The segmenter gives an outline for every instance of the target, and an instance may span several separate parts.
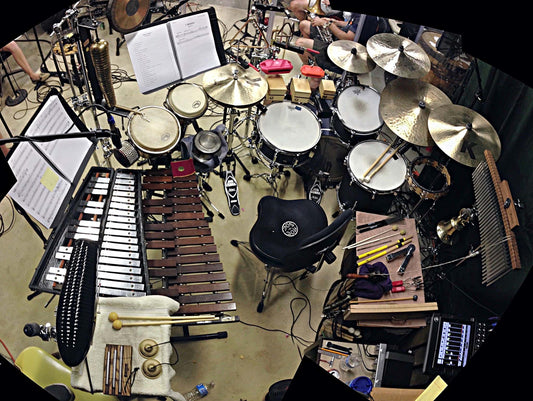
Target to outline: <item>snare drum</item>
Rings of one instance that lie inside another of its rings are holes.
[[[446,167],[430,157],[422,156],[415,159],[410,163],[408,172],[407,181],[410,189],[418,195],[423,200],[436,200],[448,193],[451,185],[451,177]]]
[[[374,89],[368,86],[360,85],[355,85],[347,87],[340,92],[334,102],[334,113],[331,118],[331,122],[335,132],[343,142],[353,145],[360,141],[375,138],[382,127],[384,123],[379,111],[379,106],[381,98],[380,94]]]
[[[197,119],[205,114],[208,104],[208,99],[204,90],[201,86],[191,83],[181,83],[171,88],[168,92],[164,105],[173,112],[180,118],[187,120]]]
[[[137,110],[129,120],[128,127],[128,134],[133,144],[140,152],[143,157],[148,157],[154,155],[160,155],[170,153],[175,149],[181,139],[181,126],[176,116],[170,111],[165,108],[156,106],[147,106]]]
[[[300,165],[307,160],[318,143],[321,136],[321,124],[316,115],[307,107],[287,101],[269,104],[265,112],[258,117],[257,126],[258,135],[256,139],[257,152],[273,166],[279,166],[294,167]]]
[[[405,181],[407,172],[407,164],[405,158],[397,153],[378,171],[366,182],[362,177],[368,169],[383,153],[390,146],[383,141],[375,140],[368,140],[357,143],[349,152],[345,160],[348,174],[344,176],[337,190],[338,206],[343,210],[350,208],[370,213],[386,214],[390,207],[398,191]],[[380,165],[394,149],[390,149],[376,166]]]

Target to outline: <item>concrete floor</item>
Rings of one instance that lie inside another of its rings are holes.
[[[242,180],[243,173],[237,166],[241,206],[241,215],[233,216],[229,213],[221,179],[217,176],[210,177],[209,183],[213,188],[210,200],[225,214],[225,220],[215,216],[211,226],[237,308],[236,314],[241,322],[194,330],[194,334],[224,330],[228,332],[228,338],[175,344],[180,360],[174,367],[176,374],[171,383],[172,390],[185,392],[200,382],[215,381],[216,386],[209,398],[218,401],[262,400],[270,385],[277,381],[293,377],[305,348],[314,341],[322,304],[330,285],[338,278],[342,249],[337,248],[338,261],[301,281],[295,281],[297,288],[309,298],[309,304],[288,284],[287,278],[278,278],[263,313],[258,313],[256,309],[265,276],[263,265],[247,251],[242,251],[230,245],[230,239],[247,240],[249,231],[256,218],[256,206],[261,197],[272,193],[272,189],[263,179]],[[0,331],[0,338],[15,357],[28,346],[37,346],[51,353],[57,352],[57,344],[25,336],[22,331],[25,324],[31,322],[55,324],[55,313],[58,297],[51,298],[49,294],[42,294],[31,300],[26,299],[32,293],[28,286],[43,253],[43,243],[21,214],[14,212],[7,198],[0,202],[0,214],[7,226],[14,219],[11,228],[0,237],[0,261],[2,276],[1,299],[4,311]],[[70,100],[72,92],[68,84],[59,85],[58,77],[51,77],[37,93],[25,74],[17,74],[15,78],[18,85],[28,91],[28,98],[17,106],[9,107],[4,103],[11,92],[7,82],[3,83],[2,115],[13,135],[18,135],[35,112],[43,93],[52,85],[59,88],[64,98]],[[130,108],[164,104],[167,93],[166,89],[147,95],[141,94],[135,81],[116,83],[115,90],[118,105]],[[121,45],[119,57],[115,53],[117,33],[109,34],[107,21],[102,19],[103,24],[98,30],[98,36],[109,41],[112,67],[130,76],[133,72],[126,45]],[[237,32],[234,24],[246,16],[246,7],[238,4],[232,7],[215,4],[216,12],[228,39]],[[279,196],[288,199],[305,198],[301,177],[294,173],[279,181]],[[33,67],[37,69],[41,61],[31,31],[25,36],[20,37],[19,42]],[[338,209],[336,190],[328,189],[322,201],[322,206],[330,218]],[[382,78],[379,71],[361,77],[362,83],[368,83],[379,88]],[[296,54],[287,51],[281,56],[292,61],[295,69],[286,78],[298,73],[301,63]],[[266,171],[262,165],[252,164],[247,154],[243,153],[242,158],[253,174]],[[101,149],[97,149],[87,168],[104,161]],[[97,124],[89,111],[83,117],[88,128],[95,128]],[[206,115],[199,121],[214,124],[220,119],[220,115]],[[48,34],[42,33],[42,47],[47,52],[50,47]],[[351,223],[341,244],[345,243],[354,230]],[[301,308],[302,312],[292,328],[293,317]],[[106,120],[98,117],[101,128],[107,128]],[[56,71],[49,58],[47,65],[51,71]],[[116,125],[125,133],[123,123],[119,120]],[[112,167],[122,168],[112,157]],[[51,232],[42,227],[45,237]],[[300,340],[287,334],[292,331]],[[213,111],[222,111],[213,104]]]

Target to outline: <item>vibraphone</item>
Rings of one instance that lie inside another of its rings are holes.
[[[151,293],[168,296],[178,301],[181,305],[177,315],[212,314],[222,315],[236,309],[217,249],[211,230],[203,212],[197,177],[195,174],[182,177],[173,177],[171,169],[153,169],[144,171],[142,187],[145,197],[142,202],[142,210],[145,217],[144,234],[146,241],[148,273],[152,283]]]
[[[93,242],[98,244],[98,258],[96,267],[97,285],[96,292],[102,296],[143,296],[150,293],[149,281],[147,273],[145,249],[142,245],[143,231],[143,220],[140,206],[141,196],[141,171],[92,167],[89,171],[66,212],[62,221],[52,232],[47,242],[44,254],[34,274],[29,286],[37,294],[44,292],[60,295],[67,270],[67,264],[73,249],[74,241],[81,239]]]

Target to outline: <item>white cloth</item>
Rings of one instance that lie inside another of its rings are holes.
[[[170,316],[179,310],[179,303],[171,298],[158,295],[149,295],[141,297],[100,297],[97,301],[95,326],[92,343],[86,358],[89,368],[89,375],[85,361],[71,370],[71,386],[87,391],[92,391],[99,392],[103,391],[105,344],[132,345],[132,369],[138,369],[131,387],[131,394],[145,396],[167,396],[177,401],[185,401],[184,397],[170,388],[170,380],[175,375],[175,371],[170,364],[177,359],[170,341],[171,325],[159,325],[123,327],[119,330],[115,330],[108,318],[110,312],[115,312],[120,316]],[[139,344],[146,339],[150,339],[159,344],[157,353],[153,358],[162,364],[162,374],[155,379],[147,378],[142,372],[142,364],[147,360],[139,352]]]

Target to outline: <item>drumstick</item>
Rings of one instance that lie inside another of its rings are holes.
[[[406,238],[402,238],[396,241],[392,244],[387,244],[364,253],[356,256],[357,260],[363,259],[364,258],[377,252],[383,251],[384,250],[392,246],[394,246],[398,244],[401,244],[411,239],[413,237],[411,236]]]
[[[396,248],[399,248],[411,242],[411,239],[409,239],[405,241],[400,243],[395,244],[393,248],[389,249],[387,249],[368,258],[364,260],[357,262],[358,267],[364,264],[374,260],[382,256],[383,256],[392,251]]]
[[[363,179],[364,180],[367,175],[377,164],[391,148],[392,146],[392,142],[385,150],[373,163],[365,172],[362,177]]]
[[[412,300],[417,301],[419,296],[415,295],[411,297],[394,298],[390,298],[373,300],[361,300],[363,301],[356,300],[350,301],[350,304],[370,303],[385,302],[401,301],[408,300]]]
[[[358,243],[355,243],[347,246],[342,249],[350,249],[354,248],[368,245],[372,243],[381,241],[385,239],[390,238],[397,235],[405,235],[406,231],[405,230],[401,230],[400,232],[381,237],[373,239],[374,240],[364,240]]]
[[[365,178],[364,180],[365,182],[369,182],[372,177],[396,154],[400,147],[396,148],[395,149],[379,166],[374,170],[370,176]]]

